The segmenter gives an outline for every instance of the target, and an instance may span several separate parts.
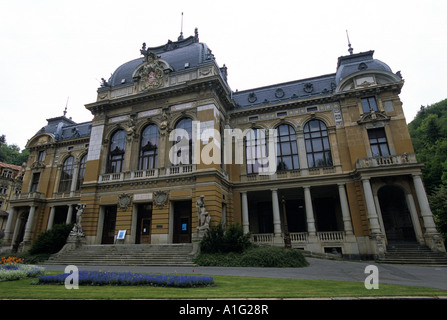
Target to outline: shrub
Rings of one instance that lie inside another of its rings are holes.
[[[52,229],[42,232],[39,235],[30,248],[29,253],[32,255],[45,253],[50,254],[56,253],[62,249],[66,242],[68,236],[71,230],[72,230],[73,224],[57,224],[59,225],[54,225]]]
[[[295,249],[286,249],[282,247],[252,247],[240,253],[200,253],[194,260],[195,263],[201,266],[212,266],[235,267],[303,267],[308,266],[308,263],[300,251]]]
[[[214,253],[219,252],[223,253],[234,252],[241,252],[248,248],[252,245],[250,241],[250,234],[243,234],[243,228],[239,224],[235,224],[231,225],[225,230],[222,223],[215,226],[211,226],[202,239],[200,244],[201,252],[208,253]]]

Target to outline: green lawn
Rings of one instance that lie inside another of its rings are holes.
[[[235,299],[242,298],[310,298],[347,297],[402,296],[447,296],[447,291],[427,288],[381,284],[378,290],[369,290],[365,289],[363,282],[354,282],[311,280],[283,279],[227,276],[213,276],[216,285],[211,287],[195,288],[176,288],[135,286],[131,287],[119,286],[80,286],[78,290],[73,289],[69,290],[62,285],[30,285],[36,279],[27,279],[16,281],[8,281],[0,282],[0,299],[192,299],[225,298]]]

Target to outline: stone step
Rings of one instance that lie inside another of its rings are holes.
[[[63,264],[96,265],[143,265],[147,266],[154,265],[158,266],[163,265],[178,266],[194,266],[192,261],[194,248],[192,244],[175,244],[171,245],[85,245],[78,249],[51,256],[44,264]]]
[[[439,252],[435,252],[426,246],[421,245],[414,243],[400,243],[398,244],[392,244],[387,247],[387,251],[384,256],[378,261],[383,263],[398,264],[426,265],[439,266],[447,266],[447,254]]]

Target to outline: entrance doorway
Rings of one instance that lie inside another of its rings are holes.
[[[115,230],[116,223],[117,207],[115,206],[106,206],[104,209],[104,220],[103,229],[102,240],[102,244],[113,244],[114,242]]]
[[[191,224],[192,204],[191,199],[187,201],[183,201],[173,202],[174,223],[173,243],[191,243]]]
[[[415,242],[416,238],[412,221],[403,190],[395,186],[383,186],[378,192],[378,196],[385,230],[388,242]]]
[[[151,244],[151,238],[152,216],[152,203],[145,203],[143,204],[138,204],[137,209],[137,225],[136,244]]]

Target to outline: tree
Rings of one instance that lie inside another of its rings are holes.
[[[435,188],[434,192],[429,196],[429,200],[433,214],[435,222],[437,226],[438,230],[442,235],[445,240],[443,241],[447,242],[447,187],[443,185],[439,185],[441,186]]]
[[[447,241],[447,99],[444,100],[427,107],[421,107],[414,120],[409,123],[408,127],[418,161],[424,163],[423,177],[433,215],[439,231]]]
[[[25,162],[27,161],[29,155],[29,151],[25,149],[21,151],[19,147],[15,144],[9,145],[6,143],[6,139],[5,135],[1,135],[0,138],[0,162],[17,165],[20,166]]]

